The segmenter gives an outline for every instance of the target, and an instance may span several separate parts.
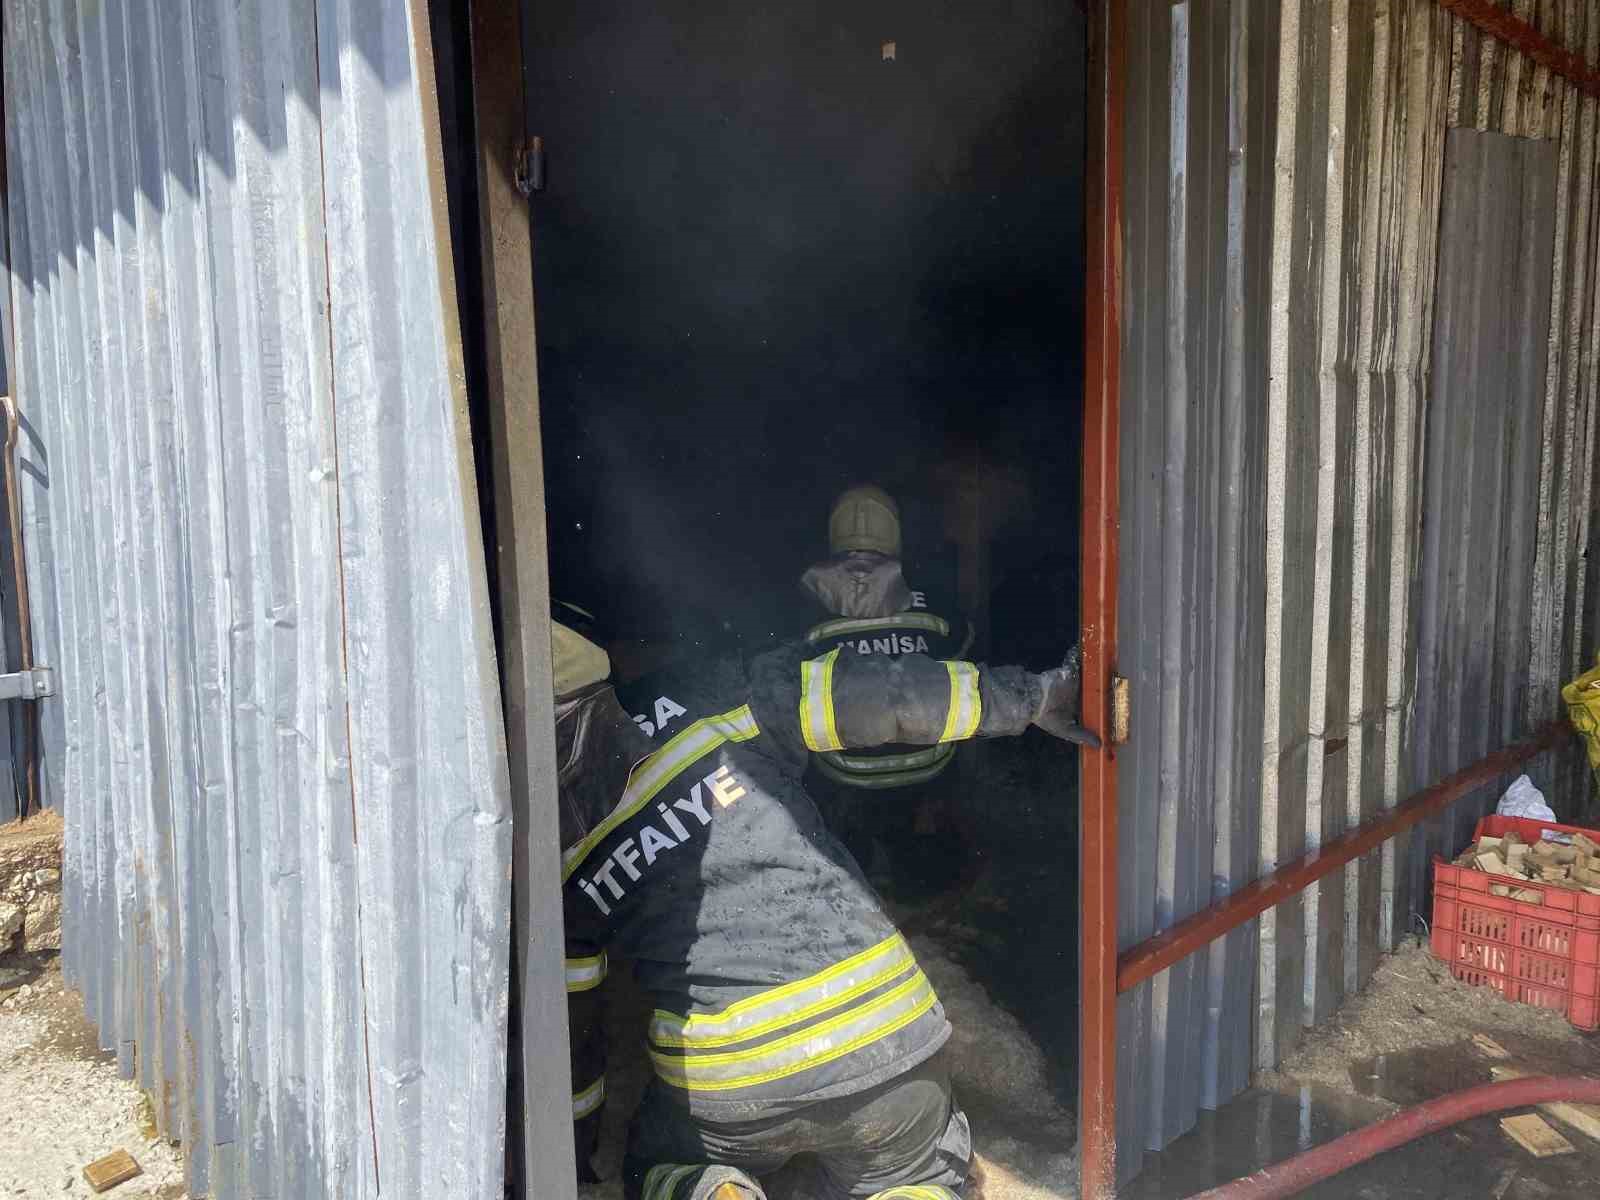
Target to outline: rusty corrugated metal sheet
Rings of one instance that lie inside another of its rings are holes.
[[[107,1046],[152,1095],[161,1130],[184,1143],[196,1195],[442,1195],[500,1199],[503,1167],[510,846],[503,736],[441,205],[427,22],[404,0],[272,3],[13,0],[5,6],[4,50],[17,386],[27,423],[25,503],[38,658],[57,669],[60,699],[45,708],[48,797],[67,817],[65,967]]]
[[[1134,5],[1129,40],[1120,669],[1135,681],[1135,735],[1120,757],[1122,947],[1127,948],[1271,867],[1335,836],[1466,762],[1433,746],[1434,722],[1411,716],[1425,688],[1434,712],[1454,712],[1460,752],[1474,758],[1554,716],[1557,688],[1593,650],[1595,592],[1588,555],[1597,415],[1596,102],[1426,0],[1290,0],[1271,5]],[[1377,956],[1412,928],[1429,852],[1447,838],[1441,826],[1357,863],[1121,999],[1119,1120],[1122,1175],[1241,1087],[1251,1067],[1269,1067],[1371,975]],[[1480,373],[1475,386],[1531,395],[1520,417],[1539,426],[1478,424],[1474,441],[1433,405],[1434,319],[1445,137],[1455,125],[1537,139],[1554,158],[1555,186],[1546,218],[1521,205],[1512,235],[1529,254],[1544,235],[1550,260],[1549,312],[1516,328],[1547,343],[1547,355]],[[1595,63],[1600,56],[1600,3],[1515,1],[1516,11]],[[1475,538],[1493,536],[1517,549],[1500,560],[1492,633],[1481,605],[1438,601],[1491,568]],[[1581,763],[1555,754],[1538,771],[1558,799],[1582,802]],[[1468,668],[1465,638],[1491,639],[1485,674]],[[1456,554],[1428,557],[1426,531],[1455,536]]]

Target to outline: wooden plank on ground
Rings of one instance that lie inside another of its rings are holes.
[[[1504,1060],[1511,1058],[1509,1051],[1497,1041],[1483,1033],[1474,1033],[1470,1039],[1480,1052],[1491,1059]],[[1496,1072],[1502,1068],[1495,1068]]]
[[[1505,1133],[1536,1157],[1542,1158],[1575,1152],[1575,1146],[1535,1113],[1527,1113],[1501,1119],[1500,1124]]]
[[[142,1174],[142,1169],[134,1158],[125,1150],[118,1150],[91,1163],[84,1168],[83,1175],[94,1193],[102,1193]]]
[[[1600,1105],[1556,1101],[1539,1105],[1541,1111],[1600,1143]],[[1498,1065],[1491,1068],[1495,1080],[1507,1080],[1527,1077],[1531,1072],[1510,1066]]]

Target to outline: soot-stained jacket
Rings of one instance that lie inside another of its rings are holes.
[[[964,659],[973,641],[972,626],[941,593],[910,587],[900,560],[869,552],[850,552],[811,566],[802,576],[801,587],[818,602],[826,616],[807,629],[805,639],[814,657],[845,645],[864,656],[896,657],[919,653],[938,660]],[[892,743],[816,753],[813,765],[825,779],[846,787],[871,790],[898,789],[930,781],[943,773],[954,755],[954,744],[914,745]]]
[[[568,983],[574,1046],[574,1118],[580,1122],[579,1155],[586,1158],[605,1091],[593,1002],[612,951],[634,963],[638,980],[655,1000],[646,1046],[658,1078],[694,1112],[712,1120],[737,1120],[872,1088],[929,1058],[949,1036],[949,1025],[934,990],[849,853],[831,836],[800,782],[811,753],[892,744],[927,745],[1022,732],[1040,709],[1040,679],[1015,667],[992,668],[919,655],[863,656],[843,644],[820,656],[801,645],[675,681],[670,672],[619,693],[606,683],[557,700],[557,722]]]

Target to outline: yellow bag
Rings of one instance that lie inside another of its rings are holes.
[[[1570,722],[1584,741],[1591,770],[1600,782],[1600,657],[1597,657],[1597,665],[1563,687],[1562,698],[1567,707]]]

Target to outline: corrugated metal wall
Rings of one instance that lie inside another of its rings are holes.
[[[1425,0],[1189,0],[1130,6],[1126,121],[1120,669],[1135,682],[1134,740],[1120,758],[1124,949],[1553,715],[1559,684],[1592,649],[1594,592],[1587,555],[1594,459],[1597,237],[1595,102]],[[1368,857],[1121,999],[1119,1104],[1121,1173],[1192,1126],[1198,1109],[1224,1101],[1368,979],[1379,955],[1410,927],[1428,855],[1459,831],[1438,826]],[[1523,314],[1521,356],[1470,377],[1458,362],[1448,410],[1433,411],[1433,327],[1446,135],[1453,125],[1540,139],[1555,156],[1549,217],[1535,216],[1521,180],[1494,179],[1522,252],[1544,238],[1549,312]],[[1600,49],[1600,2],[1516,0],[1516,11],[1594,62]],[[1535,770],[1559,803],[1580,802],[1585,781],[1575,756],[1562,755]],[[1423,693],[1472,729],[1444,747],[1411,711]],[[1462,598],[1494,577],[1493,651],[1467,663],[1464,640],[1484,636],[1489,608]],[[1492,799],[1487,793],[1451,820],[1460,826]],[[1503,423],[1464,419],[1492,402]],[[1526,402],[1511,420],[1503,405],[1522,391]]]
[[[20,703],[13,702],[0,706],[0,826],[17,818],[20,794],[25,785],[18,775],[19,765],[13,746],[20,746],[25,735],[23,722],[27,719]],[[0,502],[0,671],[15,670],[20,663],[20,648],[14,591],[9,514]],[[10,394],[13,380],[12,309],[9,288],[0,287],[0,394]],[[0,171],[0,271],[6,270],[4,230],[7,224],[3,175]],[[9,463],[0,463],[0,484],[12,467]],[[0,98],[0,116],[4,111],[3,98]]]
[[[44,708],[48,799],[67,816],[65,967],[107,1046],[152,1095],[161,1129],[184,1142],[197,1196],[501,1196],[510,853],[505,756],[443,212],[427,20],[404,0],[300,0],[240,6],[224,0],[7,0],[4,39],[16,380],[27,424],[24,502],[39,661],[56,668],[60,697]]]
[[[1125,246],[1119,668],[1132,682],[1135,700],[1130,744],[1120,757],[1121,837],[1120,938],[1124,949],[1247,882],[1256,875],[1262,717],[1264,376],[1266,308],[1258,302],[1267,284],[1271,160],[1249,150],[1270,136],[1271,106],[1259,102],[1259,76],[1275,26],[1270,5],[1130,5],[1126,131]],[[1182,1132],[1198,1111],[1234,1095],[1247,1081],[1255,932],[1247,927],[1122,997],[1119,1009],[1119,1142],[1122,1163],[1135,1165],[1152,1129]]]
[[[1447,138],[1442,187],[1437,280],[1422,479],[1425,500],[1417,576],[1416,688],[1407,728],[1408,778],[1419,783],[1441,778],[1532,731],[1528,703],[1545,381],[1551,313],[1557,155],[1555,142],[1453,127]],[[1408,851],[1409,895],[1423,896],[1433,855],[1452,856],[1470,838],[1473,825],[1504,788],[1496,782],[1417,830]],[[1552,763],[1537,772],[1550,781]]]

